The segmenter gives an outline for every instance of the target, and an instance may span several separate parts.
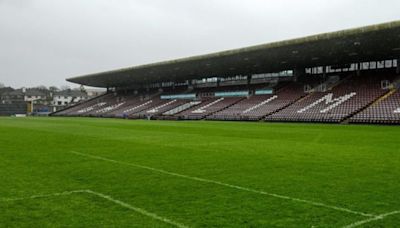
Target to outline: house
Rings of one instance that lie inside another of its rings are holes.
[[[66,89],[68,90],[59,91],[54,93],[53,96],[52,105],[57,106],[65,106],[71,104],[77,103],[81,101],[85,100],[88,98],[87,94],[81,91],[77,90],[76,90]]]
[[[33,89],[35,88],[31,89],[22,88],[22,91],[24,95],[24,101],[30,102],[38,104],[46,104],[49,102],[45,102],[51,97],[47,90]]]
[[[23,94],[22,89],[16,89],[18,90],[13,90],[5,92],[1,94],[1,99],[2,103],[8,104],[11,103],[16,102],[20,102],[24,101],[24,92]]]
[[[9,100],[9,93],[13,92],[14,90],[13,88],[9,87],[2,87],[4,88],[0,88],[0,104],[3,104],[8,103],[10,103],[5,101],[8,100]]]
[[[10,88],[9,89],[1,88],[0,93],[0,104],[25,104],[25,106],[29,107],[27,111],[29,113],[47,113],[59,110],[67,106],[68,105],[77,103],[88,99],[88,95],[86,93],[79,90],[73,90],[69,89],[55,92],[46,89],[36,88],[22,88],[14,90]]]

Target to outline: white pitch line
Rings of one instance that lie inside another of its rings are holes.
[[[8,198],[0,199],[0,202],[7,202],[18,201],[34,199],[45,198],[53,197],[62,196],[80,193],[84,193],[96,196],[97,197],[107,200],[120,206],[128,209],[156,220],[181,228],[188,228],[188,226],[182,224],[169,219],[147,211],[141,208],[137,207],[135,207],[129,204],[113,198],[110,196],[97,192],[90,190],[75,190],[73,191],[67,191],[59,193],[46,194],[40,195],[35,195],[27,197],[21,198]]]
[[[164,174],[183,178],[192,180],[206,183],[210,183],[235,189],[254,193],[273,197],[307,204],[331,209],[358,215],[368,217],[376,217],[373,214],[356,211],[346,208],[335,206],[313,201],[302,199],[292,197],[258,190],[253,189],[225,183],[213,180],[190,176],[182,174],[167,171],[147,166],[131,163],[114,160],[94,155],[87,154],[74,151],[70,151],[70,153],[94,159],[101,160],[117,164],[135,167],[152,171]]]
[[[57,193],[47,194],[28,196],[30,197],[12,198],[4,198],[0,199],[1,202],[5,202],[20,201],[32,199],[47,198],[52,197],[69,195],[77,193],[84,193],[88,190],[74,190],[72,191],[68,191]]]
[[[107,195],[89,190],[88,189],[87,193],[97,196],[112,202],[126,208],[134,211],[138,213],[152,218],[177,227],[182,228],[187,228],[188,226],[182,224],[171,220],[167,218],[159,216],[159,215],[149,212],[145,210],[131,205],[121,201],[113,198]]]
[[[367,223],[369,223],[375,221],[384,219],[386,217],[397,214],[400,214],[400,211],[393,211],[391,212],[379,215],[376,216],[371,218],[359,221],[345,226],[342,228],[352,228],[363,225]]]

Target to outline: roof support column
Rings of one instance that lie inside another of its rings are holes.
[[[188,83],[187,88],[190,90],[194,89],[193,88],[193,80],[188,80]]]
[[[357,68],[356,72],[357,76],[360,76],[361,72],[360,67],[361,69],[361,64],[359,61],[356,66],[357,66]]]
[[[305,68],[297,68],[295,69],[294,69],[293,73],[294,81],[296,81],[300,78],[306,75],[306,73]]]
[[[398,57],[397,62],[396,74],[400,74],[400,57],[399,59]]]

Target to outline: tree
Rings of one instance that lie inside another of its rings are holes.
[[[48,90],[46,86],[42,85],[38,86],[35,88],[43,91],[47,91]]]
[[[4,88],[5,86],[6,85],[0,82],[0,88]]]
[[[80,87],[80,90],[81,92],[86,94],[87,93],[85,88],[82,84]]]
[[[70,90],[70,87],[68,85],[64,85],[59,88],[62,90]]]
[[[59,91],[59,88],[55,86],[50,86],[49,89],[51,92],[55,92]]]

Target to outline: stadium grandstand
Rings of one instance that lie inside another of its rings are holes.
[[[69,78],[66,81],[88,86],[107,88],[107,93],[72,107],[55,112],[52,116],[76,116],[109,117],[139,119],[234,120],[301,122],[359,123],[400,124],[400,21],[375,25],[260,45],[197,56]]]

